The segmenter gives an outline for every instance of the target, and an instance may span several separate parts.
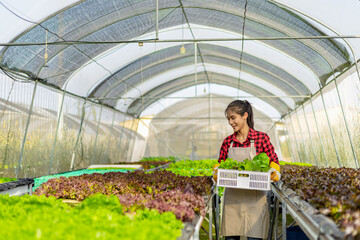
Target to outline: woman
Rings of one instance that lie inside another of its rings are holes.
[[[266,191],[249,190],[241,189],[226,188],[224,195],[224,206],[222,220],[221,234],[227,240],[240,239],[240,236],[247,236],[248,240],[253,239],[260,239],[267,238],[269,225],[269,215],[266,196]],[[247,101],[235,100],[229,104],[225,111],[226,116],[230,125],[235,130],[233,134],[225,138],[220,149],[219,163],[229,158],[242,162],[245,159],[251,159],[257,154],[264,152],[269,156],[270,162],[270,166],[280,172],[278,158],[267,134],[254,130],[253,112],[250,103]],[[276,172],[271,172],[271,178],[274,182],[280,179]]]

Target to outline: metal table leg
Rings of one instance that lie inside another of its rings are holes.
[[[283,227],[282,235],[282,239],[285,240],[287,239],[286,232],[286,223],[287,225],[286,221],[287,209],[287,205],[284,200],[282,203],[282,229]]]
[[[272,215],[271,216],[269,232],[268,236],[268,240],[271,240],[273,235],[274,230],[274,226],[276,231],[276,226],[275,222],[277,219],[276,220],[277,215],[276,208],[277,202],[278,200],[276,196],[274,196],[274,204],[270,209]],[[271,199],[269,199],[270,204],[271,206]],[[276,237],[275,238],[276,240]]]
[[[213,216],[213,196],[211,196],[209,203],[209,212],[208,210],[209,216],[209,232],[208,230],[209,236],[209,240],[212,240],[212,228],[213,218],[212,220]]]
[[[276,196],[277,201],[276,199],[275,218],[275,231],[274,229],[275,235],[274,233],[275,237],[274,239],[277,240],[277,236],[278,238],[277,233],[278,220],[279,216],[279,204],[280,202],[277,198]]]
[[[216,185],[215,193],[213,201],[214,209],[214,214],[215,226],[216,240],[219,240],[219,231],[220,219],[219,215],[220,211],[219,206],[219,201],[218,188]]]

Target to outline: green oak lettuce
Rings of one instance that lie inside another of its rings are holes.
[[[0,226],[7,226],[0,228],[0,235],[2,239],[13,240],[19,239],[23,240],[44,239],[48,240],[77,239],[75,240],[102,239],[174,239],[180,236],[183,223],[175,217],[174,213],[166,212],[161,214],[155,210],[139,210],[135,213],[125,214],[121,211],[122,207],[119,202],[118,198],[114,196],[107,197],[103,195],[98,195],[85,199],[84,202],[75,207],[70,207],[66,204],[52,197],[46,198],[47,197],[31,196],[27,195],[19,197],[10,197],[6,195],[0,195]]]

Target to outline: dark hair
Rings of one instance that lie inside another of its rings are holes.
[[[228,111],[232,111],[242,116],[247,112],[248,113],[247,122],[247,123],[250,128],[254,128],[254,124],[252,107],[250,103],[246,100],[235,100],[228,105],[225,111],[225,115],[227,118],[227,113]]]

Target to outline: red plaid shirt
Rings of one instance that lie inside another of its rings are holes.
[[[256,153],[258,154],[262,152],[264,152],[269,156],[270,162],[274,162],[278,164],[279,164],[278,157],[276,153],[275,152],[273,145],[271,144],[269,136],[265,133],[249,128],[249,131],[248,136],[244,143],[240,143],[239,141],[236,137],[236,132],[233,134],[225,138],[222,144],[220,151],[219,159],[219,163],[221,163],[221,161],[225,161],[228,156],[228,150],[230,147],[232,140],[233,142],[233,147],[250,147],[250,139],[254,139],[254,145],[256,149]]]

